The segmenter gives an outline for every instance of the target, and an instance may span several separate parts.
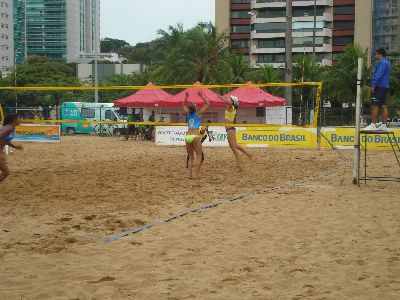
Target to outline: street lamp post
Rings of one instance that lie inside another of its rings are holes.
[[[292,36],[292,0],[286,0],[286,27],[285,50],[285,80],[288,84],[292,82],[292,43],[293,45]],[[292,87],[288,85],[285,89],[285,97],[287,100],[287,106],[292,106]]]
[[[253,22],[252,23],[252,18],[257,16],[251,11],[247,13],[249,14],[251,19],[250,26],[250,31],[249,46],[249,63],[251,68],[251,53],[252,55],[251,50],[252,45],[251,42],[252,41],[251,34],[251,26]]]
[[[316,28],[316,22],[317,6],[317,0],[314,0],[314,16],[313,33],[313,54],[314,64],[316,60]]]
[[[93,12],[94,10],[93,19],[93,23],[94,29],[93,27],[94,41],[94,58],[95,62],[94,71],[95,83],[94,81],[95,87],[95,103],[98,103],[99,101],[98,81],[98,41],[97,36],[98,38],[97,25],[97,8],[97,0],[96,0],[94,1],[93,2]]]

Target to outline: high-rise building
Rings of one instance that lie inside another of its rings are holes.
[[[12,0],[0,0],[0,77],[2,73],[8,72],[14,63],[13,26],[13,5]]]
[[[26,30],[25,6],[25,0],[13,0],[13,16],[14,38],[14,47],[15,63],[18,64],[24,60],[27,54],[26,51],[27,50],[25,46]]]
[[[373,39],[372,44],[373,52],[382,47],[386,49],[387,52],[400,52],[400,26],[399,21],[400,5],[400,1],[396,0],[374,0],[373,19],[373,28],[372,33]]]
[[[313,45],[315,40],[315,53],[319,62],[324,65],[332,65],[348,45],[356,42],[367,48],[371,49],[371,30],[372,10],[371,0],[292,0],[293,11],[292,16],[293,55],[307,53],[313,53],[314,49]],[[236,53],[242,53],[249,57],[252,66],[270,64],[276,67],[283,67],[285,60],[286,14],[286,0],[216,0],[216,27],[219,32],[227,32],[230,36],[232,51]],[[314,10],[316,14],[316,19],[314,24]],[[315,39],[314,36],[314,27],[315,25]]]
[[[15,51],[18,63],[28,56],[35,55],[39,55],[55,61],[64,61],[71,62],[78,61],[80,56],[93,53],[96,45],[98,50],[100,49],[100,0],[14,0]]]

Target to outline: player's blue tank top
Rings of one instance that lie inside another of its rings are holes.
[[[3,141],[5,142],[9,142],[14,138],[15,134],[15,129],[16,128],[12,127],[12,131],[4,137],[3,136]],[[2,130],[2,129],[1,127],[0,130],[0,134]]]
[[[192,114],[189,113],[187,116],[188,122],[188,128],[191,129],[195,128],[199,128],[201,124],[201,120],[198,117],[196,112]]]

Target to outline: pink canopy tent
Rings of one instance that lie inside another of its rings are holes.
[[[240,87],[228,93],[224,97],[236,96],[239,100],[239,107],[265,107],[282,106],[286,105],[286,99],[270,94],[258,87]],[[247,84],[253,84],[250,80]]]
[[[157,107],[162,106],[163,101],[167,101],[173,96],[161,89],[143,89],[125,98],[120,99],[114,101],[114,105],[118,107]],[[155,86],[151,81],[147,86]]]
[[[187,93],[189,94],[188,101],[189,103],[193,103],[199,106],[204,105],[204,100],[197,94],[201,91],[204,95],[209,101],[211,107],[224,107],[226,106],[225,102],[221,99],[219,95],[209,89],[205,88],[189,88],[182,91],[168,99],[164,101],[162,101],[161,106],[164,107],[178,107],[182,106]],[[203,85],[199,81],[193,84],[199,86]]]

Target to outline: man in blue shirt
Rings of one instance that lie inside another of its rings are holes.
[[[391,72],[391,66],[389,61],[385,59],[386,57],[386,53],[385,49],[381,48],[376,51],[375,59],[376,57],[377,63],[372,74],[371,85],[371,92],[372,96],[371,107],[371,124],[363,130],[387,130],[386,123],[388,119],[388,111],[386,103],[387,95],[389,89],[389,85]],[[378,124],[378,110],[381,106],[382,116],[382,122]]]

